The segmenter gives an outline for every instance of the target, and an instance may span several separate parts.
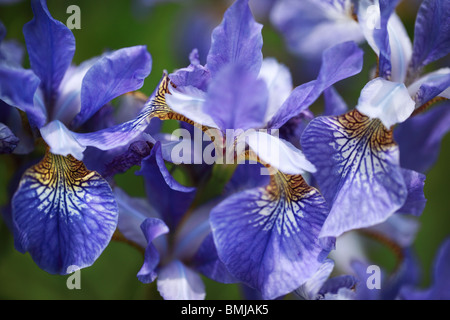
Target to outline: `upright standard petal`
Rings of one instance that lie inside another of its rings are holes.
[[[250,72],[257,76],[261,67],[263,57],[261,52],[263,41],[261,31],[263,26],[255,21],[248,5],[248,0],[236,0],[234,4],[225,12],[223,21],[219,26],[215,28],[212,34],[212,41],[210,50],[207,57],[207,67],[210,71],[213,79],[223,67],[231,63],[236,64],[240,64],[245,70]]]
[[[120,49],[102,57],[88,71],[83,79],[81,91],[81,109],[79,113],[72,122],[72,126],[75,128],[81,125],[103,106],[110,101],[118,96],[141,88],[146,77],[150,74],[152,61],[151,57],[145,46],[136,46],[127,48]]]
[[[272,177],[271,183],[267,186],[236,193],[227,198],[211,211],[210,218],[213,235],[219,257],[232,275],[242,282],[260,291],[264,299],[275,299],[296,289],[313,275],[321,265],[329,251],[329,248],[324,249],[319,241],[318,236],[327,215],[327,208],[324,200],[317,190],[307,185],[300,175],[291,176],[280,173]]]
[[[15,234],[15,244],[17,249],[22,252],[28,251],[39,267],[52,274],[66,274],[70,272],[69,267],[74,266],[81,268],[91,266],[108,244],[116,228],[118,212],[117,204],[109,184],[96,172],[88,171],[83,163],[70,156],[66,157],[55,155],[47,152],[45,158],[39,163],[26,171],[12,200],[13,220],[16,227]]]
[[[239,64],[230,64],[219,71],[208,87],[207,97],[203,105],[203,112],[211,116],[214,121],[224,133],[227,129],[239,129],[246,130],[252,128],[260,128],[264,126],[264,119],[267,108],[268,100],[268,90],[265,82],[247,71]]]
[[[419,9],[416,20],[414,34],[413,53],[410,66],[415,71],[420,71],[421,68],[430,63],[446,55],[450,52],[450,3],[445,0],[424,0]]]
[[[71,31],[61,22],[54,19],[48,10],[45,0],[32,0],[31,3],[34,15],[34,18],[24,26],[23,31],[31,66],[36,75],[41,79],[41,84],[44,94],[44,102],[49,108],[54,103],[54,99],[56,99],[57,91],[66,71],[70,67],[75,50],[75,38]]]
[[[264,119],[264,123],[268,123],[284,102],[289,96],[293,88],[292,77],[288,68],[284,65],[279,63],[273,58],[267,58],[263,60],[261,69],[258,78],[263,79],[267,85],[268,91],[268,105]]]
[[[407,195],[407,190],[399,163],[399,151],[393,140],[392,131],[387,130],[378,119],[372,120],[355,110],[341,116],[333,117],[319,117],[310,122],[303,134],[301,140],[301,144],[306,157],[316,166],[317,171],[314,175],[331,209],[328,217],[321,232],[321,236],[338,236],[347,231],[354,229],[371,226],[384,221],[404,205]]]

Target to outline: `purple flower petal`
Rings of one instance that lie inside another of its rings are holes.
[[[372,120],[355,110],[344,115],[336,117],[319,117],[310,122],[303,134],[301,140],[301,145],[307,157],[316,167],[317,171],[314,175],[318,182],[321,190],[330,205],[331,210],[321,232],[321,236],[338,236],[345,232],[350,230],[374,225],[383,221],[403,206],[407,196],[407,190],[399,164],[399,151],[392,138],[392,132],[386,130],[379,120]]]
[[[34,96],[37,90],[40,82],[39,78],[30,70],[28,70],[12,67],[5,64],[0,64],[0,99],[6,103],[23,111],[26,113],[32,126],[35,126],[39,128],[44,125],[47,119],[47,111],[42,103],[36,102],[36,106],[34,103],[35,98],[38,99],[38,95]]]
[[[163,219],[167,224],[171,228],[175,227],[187,210],[194,198],[196,192],[195,188],[183,186],[174,179],[166,167],[162,156],[161,145],[158,141],[154,146],[150,155],[142,161],[141,170],[136,173],[144,177],[147,196],[151,205],[160,213]]]
[[[374,226],[367,229],[370,233],[378,234],[385,238],[390,240],[397,245],[403,248],[407,248],[413,245],[420,227],[419,220],[409,216],[397,214],[394,214],[384,222],[380,224]]]
[[[13,40],[4,41],[0,43],[0,61],[6,61],[12,65],[15,66],[19,67],[23,65],[23,60],[25,52],[24,47],[22,44],[17,41],[13,39]]]
[[[210,115],[219,128],[225,132],[226,129],[239,129],[246,130],[252,128],[261,128],[264,124],[264,117],[266,112],[268,100],[268,90],[266,84],[262,79],[258,79],[252,74],[242,68],[242,65],[234,64],[222,68],[211,82],[208,88],[207,97],[203,105],[203,112]]]
[[[201,276],[178,260],[174,260],[166,266],[162,267],[158,274],[157,287],[162,297],[166,300],[203,300],[206,294],[204,285]]]
[[[207,67],[210,71],[213,78],[215,78],[219,71],[225,66],[229,64],[239,64],[247,72],[249,72],[257,76],[261,67],[263,57],[261,52],[263,41],[261,31],[262,25],[255,22],[248,4],[248,0],[236,0],[234,4],[225,12],[223,21],[219,26],[215,28],[212,34],[212,41],[210,50],[207,59]]]
[[[397,127],[394,131],[394,136],[400,148],[400,162],[402,167],[424,173],[428,171],[437,160],[439,154],[441,142],[446,133],[450,131],[450,103],[444,102],[443,104],[435,107],[423,114],[417,115],[409,119]]]
[[[144,248],[146,248],[149,243],[144,232],[140,227],[147,218],[152,218],[155,220],[160,220],[160,215],[148,202],[147,198],[141,198],[131,197],[118,187],[114,187],[114,195],[119,209],[118,228],[121,233],[129,240]],[[165,249],[164,247],[159,249]]]
[[[19,142],[19,140],[13,133],[5,124],[1,123],[0,124],[0,154],[9,153],[10,153],[15,149]]]
[[[142,266],[137,275],[140,282],[146,283],[150,283],[154,281],[157,276],[157,271],[155,270],[159,264],[160,256],[158,251],[154,245],[153,245],[152,241],[160,236],[169,232],[169,229],[163,221],[159,219],[153,218],[148,218],[143,221],[141,225],[141,229],[145,236],[148,244],[145,251],[144,260],[143,266]]]
[[[44,104],[51,110],[53,102],[57,97],[58,88],[63,78],[66,71],[70,67],[75,50],[75,39],[71,31],[61,22],[53,19],[47,7],[45,0],[32,0],[31,3],[34,15],[34,18],[24,26],[23,31],[29,56],[31,67],[36,75],[40,78],[44,96]]]
[[[383,78],[378,77],[368,82],[362,90],[356,108],[359,111],[372,119],[379,118],[386,128],[390,128],[395,124],[400,123],[408,119],[414,110],[415,102],[411,99],[408,91],[403,83],[399,83],[386,80]]]
[[[445,0],[424,0],[419,9],[416,20],[414,33],[413,54],[411,62],[411,67],[414,69],[420,69],[426,65],[446,55],[450,52],[450,3]]]
[[[81,268],[92,265],[108,244],[116,228],[117,222],[118,208],[109,184],[97,173],[88,171],[82,163],[71,157],[64,157],[47,153],[46,157],[38,164],[28,169],[23,176],[12,201],[13,209],[13,220],[16,226],[15,239],[16,248],[22,252],[28,251],[38,266],[49,273],[66,274],[70,272],[69,267],[74,266]]]
[[[204,240],[198,250],[193,259],[194,264],[196,269],[204,275],[213,280],[222,283],[226,283],[226,284],[238,282],[228,271],[223,262],[219,259],[213,238],[212,233],[210,233]]]
[[[425,197],[424,192],[425,175],[414,171],[406,169],[402,169],[403,176],[408,190],[408,195],[402,207],[397,211],[400,213],[407,214],[411,214],[416,216],[420,216],[425,208],[426,202],[427,201]]]
[[[343,114],[347,112],[348,111],[348,107],[344,100],[342,98],[334,87],[329,87],[328,89],[324,90],[324,106],[325,104],[323,116],[335,116]]]
[[[140,113],[133,119],[121,124],[94,132],[86,133],[73,133],[79,143],[85,146],[91,146],[103,150],[109,150],[128,145],[132,141],[140,136],[147,128],[154,117],[163,116],[172,111],[167,105],[165,99],[165,95],[168,91],[169,82],[170,80],[165,73],[157,87],[143,107]]]
[[[438,96],[442,96],[448,99],[450,98],[450,68],[443,68],[430,73],[423,76],[409,86],[408,87],[409,94],[413,97],[416,102],[416,108],[420,107],[430,101],[434,98]]]
[[[145,78],[150,74],[152,61],[150,56],[145,46],[134,46],[136,47],[123,48],[104,56],[93,65],[86,74],[83,79],[81,91],[81,109],[79,113],[72,122],[72,126],[76,128],[81,125],[86,121],[105,104],[118,96],[131,91],[134,91],[142,87]]]
[[[283,176],[279,178],[285,182],[275,180],[266,187],[252,189],[235,194],[227,198],[212,210],[210,216],[211,226],[219,257],[232,275],[242,282],[260,291],[265,299],[273,299],[293,291],[313,275],[320,266],[328,251],[324,250],[317,237],[328,212],[324,200],[317,190],[308,186],[301,176]],[[281,184],[277,186],[275,181]]]
[[[206,91],[207,85],[210,78],[210,73],[208,69],[200,64],[198,52],[195,48],[190,55],[190,65],[186,68],[178,69],[173,73],[168,76],[171,80],[177,87],[192,86],[201,90]]]
[[[295,53],[306,57],[310,59],[317,59],[325,49],[342,42],[350,41],[361,42],[364,38],[358,24],[352,17],[352,6],[349,0],[342,1],[338,0],[331,1],[327,0],[305,0],[301,1],[291,0],[282,0],[275,3],[270,16],[271,21],[284,37],[290,50]]]
[[[6,29],[3,23],[0,20],[0,42],[2,42],[6,35]]]
[[[79,160],[83,160],[83,153],[87,146],[82,145],[76,138],[75,134],[68,130],[64,124],[57,120],[55,120],[42,127],[40,131],[42,136],[42,137],[50,148],[50,151],[54,154],[65,156],[71,155]]]
[[[307,300],[317,300],[318,296],[320,290],[330,275],[333,270],[334,266],[334,262],[330,259],[326,259],[313,276],[309,279],[297,289],[293,292],[301,298]]]
[[[313,103],[320,95],[323,91],[335,83],[341,80],[356,74],[360,72],[362,68],[362,61],[363,51],[353,42],[344,42],[328,49],[323,52],[321,68],[317,79],[299,86],[295,88],[291,94],[271,120],[268,125],[269,128],[279,128],[291,118],[299,114]]]

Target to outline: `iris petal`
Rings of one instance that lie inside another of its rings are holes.
[[[38,266],[49,273],[66,274],[69,266],[86,267],[92,265],[108,244],[117,225],[118,208],[109,184],[98,173],[87,170],[83,163],[70,156],[66,157],[55,155],[48,152],[42,161],[25,172],[12,201],[13,209],[13,220],[16,227],[15,234],[15,240],[16,248],[22,252],[28,251]]]
[[[178,260],[175,260],[162,268],[158,274],[157,287],[162,297],[166,300],[203,300],[205,297],[205,287],[199,274],[198,274]]]
[[[66,71],[70,67],[75,50],[75,38],[71,31],[61,22],[54,19],[51,15],[44,0],[32,0],[31,3],[34,15],[34,18],[24,26],[23,30],[30,60],[31,67],[36,75],[41,79],[41,84],[44,94],[44,101],[47,106],[51,106],[57,97],[57,91]]]
[[[252,73],[257,76],[261,67],[262,61],[262,50],[263,41],[261,31],[262,25],[255,22],[248,4],[248,0],[238,0],[225,12],[223,22],[213,30],[211,48],[207,57],[207,66],[213,77],[225,66],[231,63],[241,65],[246,72]]]
[[[389,128],[393,125],[405,121],[412,113],[414,111],[415,103],[411,98],[408,91],[403,83],[398,83],[389,81],[382,78],[376,78],[367,83],[366,85],[362,90],[356,109],[367,116],[380,119],[386,128]]]
[[[314,274],[329,251],[323,249],[318,239],[319,232],[326,217],[327,211],[325,201],[316,189],[308,186],[300,175],[291,176],[280,173],[272,177],[271,183],[267,187],[256,188],[234,194],[227,198],[212,210],[210,216],[213,235],[219,257],[232,275],[244,283],[260,291],[265,299],[274,299],[296,289]]]
[[[16,147],[19,142],[19,140],[12,132],[8,127],[2,123],[0,123],[0,154],[7,153],[11,153]]]
[[[450,18],[449,14],[450,8],[450,2],[443,0],[424,0],[421,5],[417,15],[414,33],[413,54],[411,63],[411,67],[416,71],[419,70],[424,66],[446,55],[450,52],[450,34],[449,30],[450,26]]]
[[[134,46],[136,47],[123,48],[110,53],[100,58],[87,72],[82,81],[81,96],[81,109],[79,113],[72,122],[72,127],[77,128],[90,118],[96,112],[107,103],[118,96],[141,88],[145,79],[149,74],[151,70],[152,59],[145,46]]]
[[[0,99],[9,105],[17,108],[25,112],[30,121],[31,125],[39,128],[44,125],[47,119],[47,111],[43,105],[34,104],[35,93],[37,92],[40,82],[39,78],[30,70],[12,67],[3,63],[0,66]]]
[[[155,218],[147,218],[141,225],[141,229],[145,236],[148,243],[145,252],[145,259],[143,265],[137,275],[139,281],[145,283],[149,283],[153,282],[156,278],[157,274],[156,270],[155,270],[159,263],[160,256],[158,251],[154,245],[153,245],[152,241],[160,236],[169,232],[168,228],[162,220]]]
[[[392,137],[392,131],[386,129],[379,120],[372,120],[355,110],[344,115],[336,117],[320,117],[315,119],[309,124],[302,137],[301,142],[304,151],[307,157],[317,168],[315,176],[325,197],[330,204],[331,210],[327,220],[320,236],[338,236],[344,232],[353,229],[370,226],[384,221],[404,204],[407,196],[407,190],[399,163],[399,151]]]

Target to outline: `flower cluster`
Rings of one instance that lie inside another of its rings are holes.
[[[149,97],[139,91],[152,69],[152,57],[144,45],[109,51],[76,65],[72,62],[75,52],[75,36],[67,26],[52,17],[45,0],[31,0],[33,19],[22,27],[30,68],[22,66],[23,48],[4,40],[7,30],[0,22],[0,157],[22,160],[8,186],[12,191],[8,202],[2,209],[3,218],[14,237],[15,248],[22,253],[28,252],[38,267],[51,274],[66,275],[76,268],[91,267],[111,241],[124,241],[142,249],[144,259],[136,278],[143,283],[155,282],[162,299],[205,299],[206,293],[203,276],[224,284],[239,284],[250,298],[276,299],[288,296],[298,299],[450,299],[450,240],[445,241],[437,254],[433,282],[428,290],[420,290],[417,264],[412,246],[426,202],[424,192],[425,174],[435,162],[443,136],[450,128],[450,67],[434,68],[433,63],[447,56],[450,50],[450,3],[445,0],[424,0],[417,12],[413,42],[395,11],[398,0],[280,0],[264,1],[234,0],[210,35],[209,49],[203,58],[196,48],[189,55],[190,65],[165,73]],[[291,51],[309,61],[308,71],[316,70],[315,79],[295,86],[290,69],[273,57],[264,57],[262,27],[252,12],[258,12],[275,26]],[[371,237],[393,249],[398,265],[389,277],[383,269],[375,289],[369,285],[368,272],[374,265],[361,247],[363,237]],[[364,44],[377,58],[377,65],[362,85],[356,105],[349,108],[338,92],[339,83],[364,71]],[[114,177],[135,167],[145,186],[145,198],[130,196]],[[321,113],[309,108],[323,96],[324,107]],[[176,131],[168,132],[163,123],[176,123]],[[182,180],[174,175],[175,169],[189,177]]]

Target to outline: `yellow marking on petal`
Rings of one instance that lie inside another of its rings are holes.
[[[155,96],[151,102],[152,108],[149,113],[149,117],[156,117],[162,120],[176,120],[185,122],[194,126],[198,128],[207,133],[211,128],[197,123],[180,114],[175,112],[167,105],[165,97],[166,94],[170,94],[169,85],[172,85],[172,87],[176,87],[171,81],[166,72],[157,89]],[[210,136],[213,142],[215,137],[214,136]]]
[[[295,175],[285,174],[277,169],[261,160],[252,150],[247,150],[244,154],[240,155],[238,159],[241,160],[257,161],[267,168],[271,176],[270,181],[266,188],[267,193],[272,201],[278,200],[282,198],[290,203],[300,203],[301,198],[319,191],[307,184],[302,175]]]
[[[337,117],[337,121],[343,128],[346,134],[349,139],[363,139],[361,138],[369,139],[370,145],[373,150],[383,151],[396,144],[393,138],[393,130],[386,128],[379,119],[371,119],[355,109],[345,114]]]
[[[38,181],[42,185],[48,187],[53,187],[60,181],[66,182],[74,189],[81,189],[87,185],[87,181],[93,178],[96,174],[96,172],[88,170],[83,163],[70,155],[66,157],[66,156],[52,154],[48,149],[45,156],[39,163],[27,170],[25,174],[29,175]]]

